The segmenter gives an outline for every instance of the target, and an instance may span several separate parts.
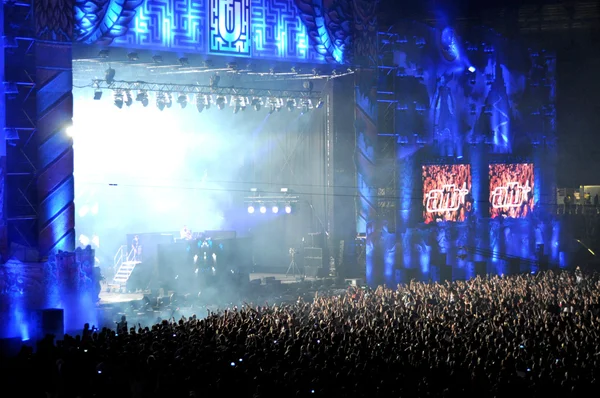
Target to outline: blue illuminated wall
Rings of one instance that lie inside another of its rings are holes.
[[[426,280],[439,278],[440,269],[451,266],[454,279],[473,276],[476,262],[485,262],[489,273],[501,273],[536,270],[541,257],[556,266],[560,261],[559,235],[561,227],[547,210],[555,203],[550,194],[555,191],[556,118],[555,111],[555,57],[550,53],[532,50],[505,39],[490,29],[476,28],[460,32],[446,26],[437,28],[407,21],[396,26],[397,34],[391,38],[388,32],[381,34],[382,40],[393,40],[394,46],[389,55],[395,68],[395,131],[398,141],[396,152],[398,198],[396,224],[397,244],[395,266],[401,275],[411,275]],[[462,223],[442,223],[424,226],[421,214],[422,182],[418,172],[423,164],[452,164],[457,163],[471,164],[474,215]],[[524,219],[489,219],[489,184],[488,167],[489,163],[534,163],[536,211]],[[380,262],[371,264],[371,273],[380,274],[387,283],[397,282],[385,271],[386,260],[383,256],[373,255]],[[371,280],[377,280],[378,275],[371,275]]]
[[[351,0],[339,0],[326,3],[303,0],[121,0],[107,1],[99,6],[97,1],[77,0],[75,10],[76,41],[81,43],[107,45],[137,49],[164,50],[269,59],[285,59],[302,61],[344,63],[349,60],[352,13]]]

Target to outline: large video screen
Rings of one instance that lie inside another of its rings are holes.
[[[464,164],[456,164],[452,165],[426,165],[422,167],[423,187],[423,219],[426,224],[438,222],[460,222],[465,221],[472,209],[471,190],[472,183],[470,165]]]
[[[490,217],[493,218],[501,217],[506,218],[522,218],[527,216],[534,208],[533,192],[534,186],[534,168],[533,164],[525,163],[517,164],[493,164],[489,165],[490,189],[489,188]]]

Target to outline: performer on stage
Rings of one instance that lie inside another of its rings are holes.
[[[142,248],[140,244],[138,235],[135,235],[132,241],[132,245],[131,252],[132,261],[141,261],[141,250]]]

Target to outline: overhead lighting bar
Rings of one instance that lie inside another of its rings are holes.
[[[221,97],[229,96],[240,97],[254,97],[285,98],[289,101],[296,101],[302,103],[303,100],[311,100],[317,103],[321,102],[321,93],[307,90],[286,90],[254,88],[223,87],[212,85],[179,84],[159,83],[149,83],[137,81],[116,81],[108,82],[104,80],[94,79],[89,86],[98,89],[108,89],[118,91],[143,91],[147,93],[176,93],[205,96],[214,95]]]

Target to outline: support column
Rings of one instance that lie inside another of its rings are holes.
[[[36,42],[35,55],[36,60],[37,114],[37,152],[38,156],[37,169],[38,221],[38,243],[40,255],[43,258],[60,250],[71,251],[75,249],[73,154],[72,139],[65,134],[65,129],[71,125],[73,113],[72,80],[72,49],[74,0],[50,0],[46,2],[36,1],[34,9]]]
[[[3,47],[0,51],[0,84],[0,111],[0,265],[6,261],[7,253],[6,221],[5,204],[6,163],[6,134],[4,133],[6,125],[6,101],[4,87],[5,52]],[[4,5],[0,9],[0,37],[4,37]]]

